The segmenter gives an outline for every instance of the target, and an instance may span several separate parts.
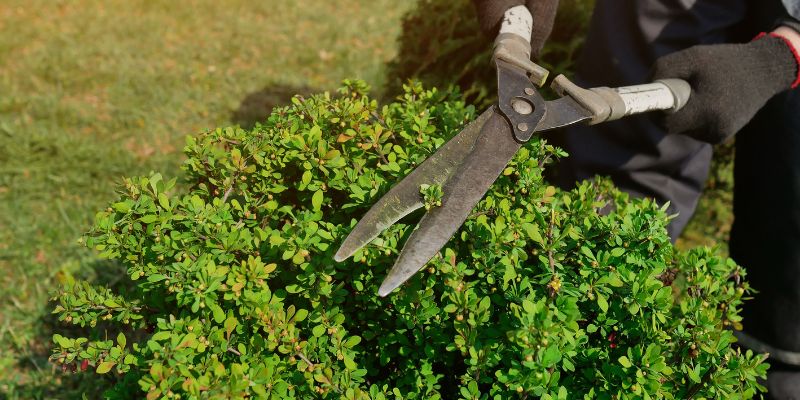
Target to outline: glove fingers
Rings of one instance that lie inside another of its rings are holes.
[[[684,108],[673,114],[668,114],[664,119],[664,125],[669,134],[680,133],[695,137],[702,136],[703,127],[706,125],[702,108],[696,99],[691,98]]]
[[[674,53],[661,57],[656,62],[653,69],[653,79],[672,79],[674,78],[687,80],[691,84],[691,79],[696,68],[693,62],[696,58],[693,53],[697,53],[696,48],[692,48],[682,52]]]
[[[695,137],[702,129],[705,124],[701,96],[695,81],[695,67],[692,61],[696,59],[696,48],[667,55],[659,58],[654,66],[653,79],[682,79],[687,81],[693,90],[688,102],[681,110],[673,114],[667,114],[663,120],[663,124],[669,134],[682,133]]]

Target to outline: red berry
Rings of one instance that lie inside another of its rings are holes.
[[[80,371],[85,371],[88,369],[88,365],[89,365],[88,359],[84,359],[81,363],[80,369],[82,370]]]
[[[611,349],[615,349],[617,346],[617,344],[616,343],[613,343],[609,344],[609,346]]]
[[[616,340],[616,332],[611,332],[608,336],[608,341],[613,342],[617,341]]]

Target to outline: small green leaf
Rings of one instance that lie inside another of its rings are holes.
[[[698,364],[694,369],[690,368],[687,368],[687,372],[689,377],[692,381],[696,383],[700,383],[701,379],[699,371],[700,366]]]
[[[313,208],[315,211],[319,211],[321,207],[324,198],[324,194],[322,190],[318,190],[313,194],[312,199],[312,204]]]
[[[528,300],[523,300],[522,305],[524,311],[529,314],[533,314],[536,312],[536,308],[532,302]]]
[[[140,221],[146,224],[149,224],[154,222],[158,220],[158,216],[157,215],[149,214],[144,216],[139,219]]]
[[[64,348],[71,348],[74,343],[74,341],[70,339],[64,337],[58,334],[53,335],[53,340],[60,346]]]
[[[608,311],[608,303],[604,295],[598,292],[595,294],[597,301],[598,306],[601,310],[604,313]]]
[[[312,332],[313,336],[318,337],[319,337],[323,336],[326,332],[326,328],[322,325],[318,325],[313,328],[312,327]]]
[[[621,365],[626,368],[628,368],[632,367],[632,364],[629,359],[625,356],[621,356],[618,360]]]
[[[100,374],[104,374],[109,372],[116,364],[115,362],[105,361],[99,364],[96,369],[96,373]]]
[[[351,336],[345,341],[344,346],[350,348],[354,347],[355,346],[361,342],[361,337],[357,336]]]
[[[152,340],[157,341],[162,341],[167,339],[171,337],[171,332],[169,331],[162,331],[155,333],[151,338]]]
[[[126,213],[130,211],[131,210],[131,206],[127,201],[125,202],[120,202],[114,203],[113,208],[117,211],[122,213]]]
[[[238,324],[238,322],[236,318],[232,316],[230,316],[225,320],[224,325],[226,331],[226,335],[229,337]]]
[[[351,357],[344,355],[343,360],[346,368],[350,370],[354,370],[357,369],[357,364],[353,361]]]
[[[556,363],[561,360],[562,356],[561,352],[556,345],[552,345],[546,349],[542,358],[541,362],[543,366],[548,367]]]
[[[224,312],[220,306],[214,302],[207,302],[207,305],[212,312],[213,317],[215,322],[219,323],[223,323],[224,319],[225,321],[226,316]]]
[[[167,196],[163,193],[159,193],[158,196],[158,200],[161,207],[167,210],[171,209],[169,200]]]
[[[306,309],[298,309],[296,313],[293,318],[293,323],[297,323],[301,322],[307,318],[308,312]]]

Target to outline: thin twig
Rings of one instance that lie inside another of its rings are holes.
[[[315,364],[310,361],[302,352],[298,352],[295,354],[299,357],[311,367],[315,367]]]
[[[553,242],[553,232],[554,224],[555,212],[554,208],[551,208],[551,217],[549,225],[547,234],[548,244],[548,252],[547,250],[548,255],[549,265],[552,273],[554,274],[556,273],[553,252],[552,248],[554,243]]]
[[[241,356],[241,353],[235,349],[231,347],[228,347],[227,351],[232,353],[238,356]]]
[[[232,183],[230,187],[226,190],[222,199],[222,203],[225,203],[227,199],[233,190],[235,184],[236,183]],[[235,180],[233,181],[235,182]]]
[[[473,219],[479,216],[483,215],[487,215],[491,216],[495,215],[495,211],[494,209],[491,209],[487,210],[473,213],[467,218],[469,219]]]
[[[233,190],[240,175],[239,171],[233,175],[233,176],[231,180],[231,184],[224,194],[224,195],[222,199],[222,203],[225,203],[227,199]]]
[[[552,156],[548,154],[540,160],[538,164],[538,168],[543,168],[544,166],[551,157]]]

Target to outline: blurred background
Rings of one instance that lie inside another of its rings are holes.
[[[361,78],[372,86],[374,95],[389,102],[409,78],[421,79],[426,86],[458,86],[465,98],[481,108],[493,100],[494,78],[489,62],[490,41],[480,35],[469,0],[394,1],[390,0],[273,1],[209,0],[187,1],[147,0],[1,0],[0,5],[0,286],[0,398],[79,398],[101,393],[103,383],[97,375],[62,373],[47,362],[55,320],[50,317],[49,295],[59,283],[77,276],[112,286],[119,284],[120,266],[99,259],[77,242],[97,211],[116,198],[114,190],[123,177],[159,171],[166,177],[179,176],[185,137],[214,127],[230,125],[251,126],[266,117],[274,106],[287,104],[292,96],[335,89],[343,78]],[[704,199],[680,246],[724,243],[730,223],[731,144],[719,149]],[[578,54],[591,13],[593,0],[563,0],[554,34],[542,55],[543,63],[555,72],[568,72]]]

